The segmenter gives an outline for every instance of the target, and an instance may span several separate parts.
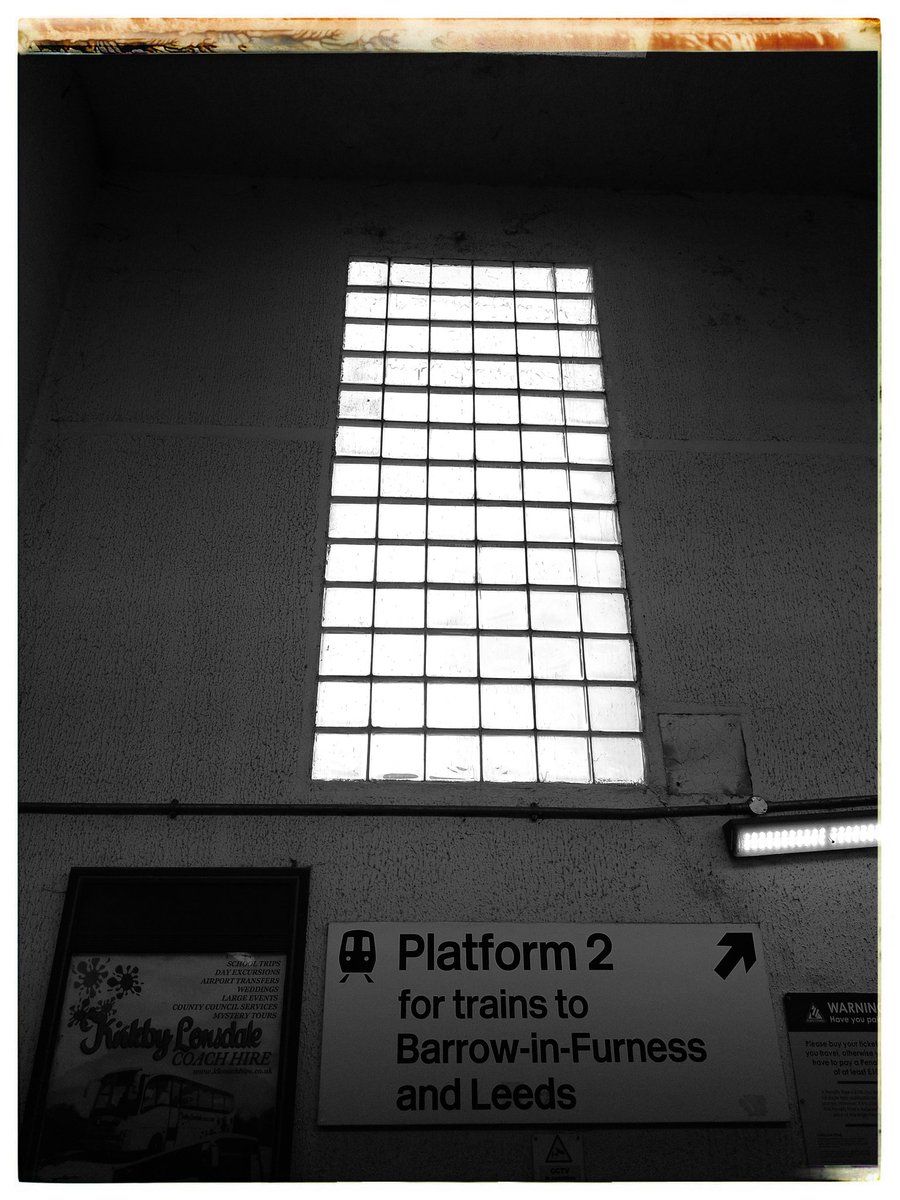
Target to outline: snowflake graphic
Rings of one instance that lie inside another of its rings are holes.
[[[76,977],[76,988],[89,999],[93,998],[99,991],[108,973],[107,969],[109,960],[102,961],[98,956],[75,964],[74,972]]]
[[[139,995],[142,991],[142,985],[139,979],[139,969],[135,966],[130,965],[126,966],[119,964],[109,978],[107,982],[107,988],[114,990],[116,998],[120,1000],[124,998],[126,994]]]

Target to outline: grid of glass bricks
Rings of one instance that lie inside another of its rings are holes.
[[[354,259],[349,266],[323,611],[313,768],[313,779],[496,781],[643,782],[644,770],[640,708],[624,578],[591,273],[585,266]]]

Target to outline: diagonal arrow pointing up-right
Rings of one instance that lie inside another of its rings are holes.
[[[724,981],[742,959],[745,964],[745,973],[749,971],[756,960],[755,946],[752,933],[746,932],[735,932],[724,935],[717,945],[730,947],[714,970]]]

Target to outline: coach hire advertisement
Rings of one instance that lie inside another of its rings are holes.
[[[619,925],[386,923],[362,921],[329,925],[318,1121],[322,1125],[785,1122],[788,1118],[784,1079],[758,926],[692,924]]]
[[[127,1182],[173,1179],[270,1179],[286,956],[237,952],[229,954],[111,955],[99,952],[71,957],[54,1054],[35,1178],[42,1181]]]

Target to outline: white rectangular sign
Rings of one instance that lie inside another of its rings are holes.
[[[596,924],[379,923],[361,921],[329,925],[318,1120],[324,1125],[772,1122],[788,1120],[784,1082],[758,926],[683,924],[604,925]]]

